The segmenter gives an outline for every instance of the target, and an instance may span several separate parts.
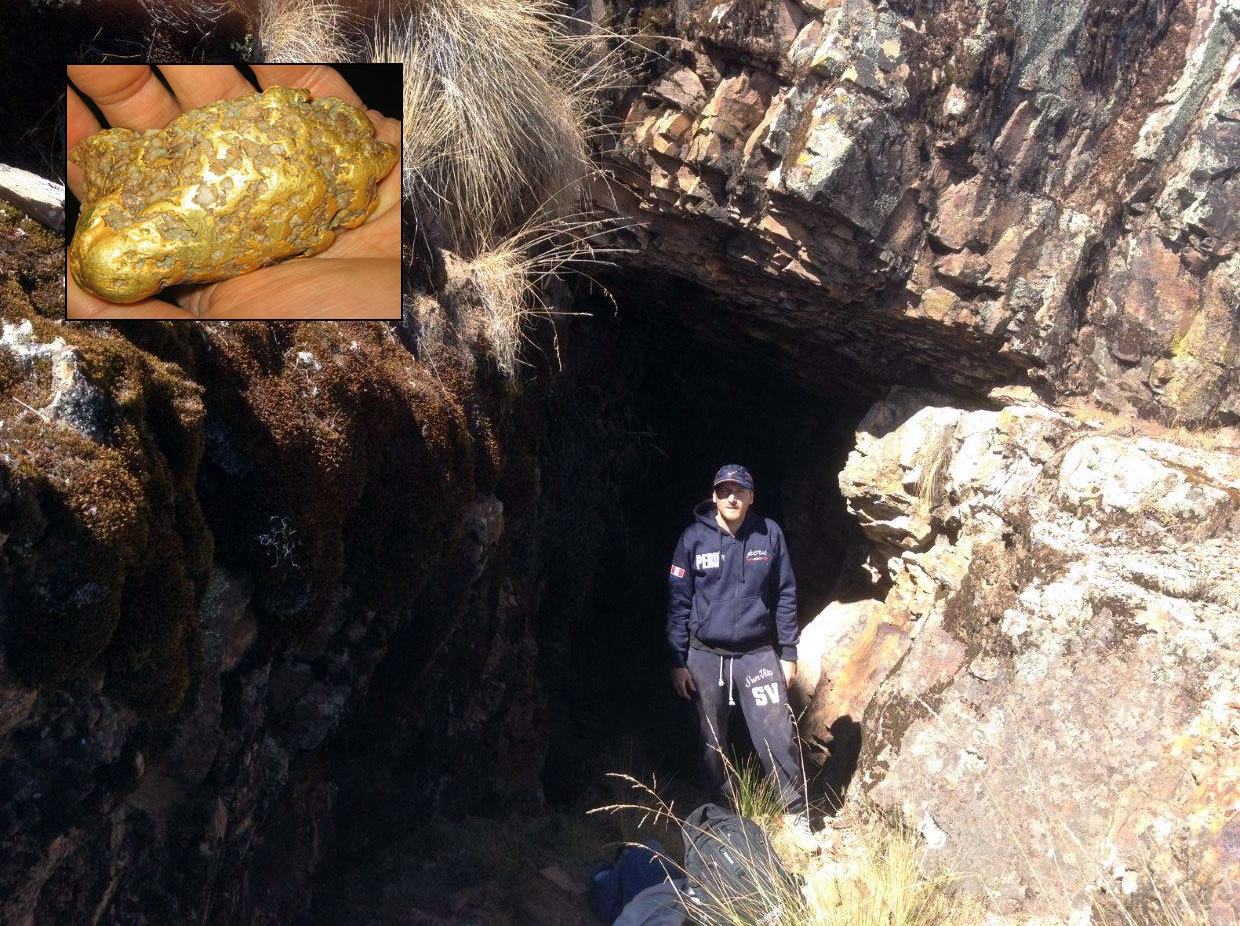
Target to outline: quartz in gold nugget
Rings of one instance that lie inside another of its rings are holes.
[[[84,168],[85,199],[68,256],[70,270],[81,288],[116,303],[137,302],[172,284],[212,282],[245,273],[287,257],[319,253],[334,241],[334,228],[359,226],[377,206],[377,184],[399,159],[396,147],[376,140],[366,113],[335,98],[311,99],[308,90],[273,87],[263,92],[222,101],[183,114],[161,130],[110,129],[92,135],[73,148],[69,158]]]

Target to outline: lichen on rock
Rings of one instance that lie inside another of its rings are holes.
[[[804,732],[814,738],[865,706],[858,775],[861,792],[915,821],[930,813],[957,865],[998,913],[1068,916],[1119,889],[1149,898],[1175,884],[1196,908],[1228,910],[1240,862],[1230,849],[1240,756],[1240,674],[1234,656],[1240,637],[1240,462],[1225,433],[1212,438],[1082,416],[1009,393],[994,396],[1000,408],[960,409],[931,394],[897,388],[867,415],[839,483],[873,546],[872,566],[890,584],[884,599],[863,609],[834,603],[805,631],[808,639],[826,638],[821,676],[843,682],[814,689]]]

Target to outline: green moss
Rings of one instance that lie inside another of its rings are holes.
[[[80,373],[103,398],[95,424],[97,441],[41,411],[51,402],[51,374],[45,362],[28,369],[0,366],[0,418],[5,419],[7,503],[18,511],[0,555],[0,577],[17,603],[4,627],[12,665],[29,683],[44,686],[63,682],[105,659],[114,690],[143,713],[164,713],[180,703],[198,667],[193,631],[195,602],[210,561],[211,541],[193,490],[202,449],[202,409],[196,388],[176,367],[156,361],[105,324],[56,325],[15,300],[5,304],[6,320],[31,320],[35,340],[43,344],[62,336],[74,348]]]
[[[64,238],[24,215],[9,204],[0,202],[0,235],[6,239],[5,254],[5,269],[16,290],[0,295],[0,304],[7,318],[11,310],[9,306],[20,306],[45,318],[64,318]]]

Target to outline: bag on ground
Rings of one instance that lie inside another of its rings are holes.
[[[606,923],[612,923],[631,900],[645,889],[672,876],[663,862],[664,849],[656,839],[648,842],[622,846],[613,862],[595,867],[591,877],[590,902],[593,913]]]
[[[634,897],[624,908],[619,917],[614,921],[613,926],[684,926],[686,913],[683,898],[688,883],[682,878],[673,880],[666,880],[647,888]]]
[[[685,870],[690,886],[691,915],[698,921],[708,924],[723,923],[745,923],[763,926],[777,922],[783,913],[783,904],[789,890],[797,891],[796,884],[779,859],[761,827],[751,820],[708,802],[690,813],[682,828],[685,851]]]

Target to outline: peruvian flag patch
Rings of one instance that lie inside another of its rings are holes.
[[[686,570],[673,564],[670,568],[670,575],[678,579],[683,579],[686,574]]]

